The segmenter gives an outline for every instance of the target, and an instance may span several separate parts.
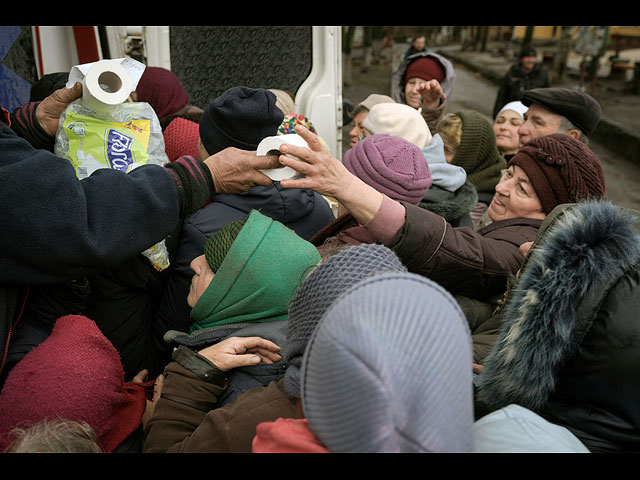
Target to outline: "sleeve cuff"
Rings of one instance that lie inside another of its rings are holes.
[[[404,206],[399,202],[395,201],[383,194],[381,205],[373,220],[372,220],[364,226],[374,237],[378,241],[385,245],[389,245],[393,240],[397,233],[402,227],[406,220],[406,211]]]
[[[204,357],[184,346],[180,346],[174,351],[172,356],[173,360],[192,372],[204,381],[220,386],[225,385],[227,381],[227,377],[226,373],[218,369],[214,364]]]

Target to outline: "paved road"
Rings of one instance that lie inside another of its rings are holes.
[[[607,149],[605,145],[592,142],[590,146],[594,152],[602,162],[606,177],[608,198],[614,203],[620,206],[640,210],[640,166],[631,162]],[[472,72],[462,65],[455,64],[457,79],[455,89],[448,108],[449,113],[462,109],[474,109],[490,118],[493,109],[493,105],[497,92],[497,86],[477,73]],[[343,90],[343,97],[349,99],[355,103],[361,101],[371,93],[389,94],[389,67],[378,66],[371,69],[368,74],[360,74],[356,72],[354,76],[354,84]],[[349,143],[347,135],[344,135],[343,145],[346,149]],[[347,126],[344,133],[349,132]]]

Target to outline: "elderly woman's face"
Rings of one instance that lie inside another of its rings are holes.
[[[188,305],[193,308],[201,296],[214,278],[215,274],[209,266],[204,255],[197,257],[191,262],[190,266],[194,273],[187,299]]]
[[[511,165],[503,174],[501,179],[495,188],[496,192],[491,203],[488,208],[488,214],[493,221],[504,220],[514,218],[527,218],[543,220],[546,216],[542,209],[542,205],[525,172],[518,165]]]
[[[368,114],[367,110],[358,113],[353,119],[353,127],[349,133],[351,141],[350,145],[351,149],[359,141],[364,137],[364,130],[362,124],[366,118]]]

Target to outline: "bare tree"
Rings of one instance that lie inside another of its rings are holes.
[[[343,83],[346,87],[352,84],[352,43],[356,28],[356,26],[342,26],[342,39],[343,73]]]
[[[573,26],[563,26],[561,30],[553,66],[552,71],[555,75],[555,80],[559,82],[563,81],[565,77],[569,54],[573,46],[573,35],[575,27]]]

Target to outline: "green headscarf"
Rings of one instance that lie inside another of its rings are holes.
[[[462,140],[451,163],[464,168],[467,173],[467,178],[476,188],[480,192],[493,192],[501,177],[502,170],[507,168],[507,163],[504,157],[500,154],[496,144],[496,140],[492,124],[481,114],[473,110],[463,110],[455,113],[462,119]]]
[[[253,210],[243,223],[234,222],[209,238],[205,247],[205,256],[216,275],[191,311],[192,324],[189,334],[195,330],[223,324],[254,322],[266,322],[287,319],[288,306],[297,289],[321,259],[316,247],[282,224]],[[221,251],[225,256],[220,262],[212,259],[219,256]]]

